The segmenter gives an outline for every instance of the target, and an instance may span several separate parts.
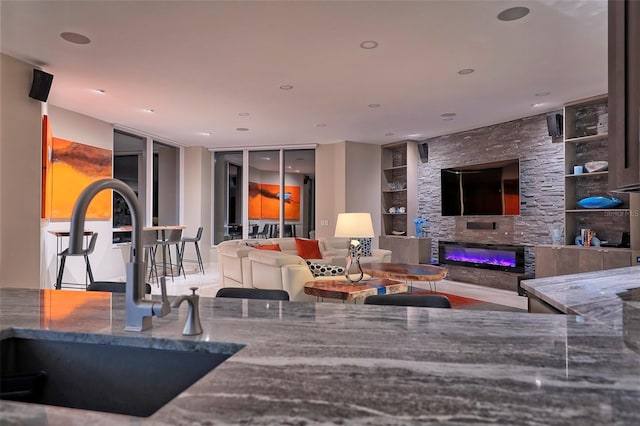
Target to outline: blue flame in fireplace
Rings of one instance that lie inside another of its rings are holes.
[[[445,252],[445,259],[450,261],[459,262],[464,262],[476,264],[496,265],[497,266],[510,267],[512,268],[516,266],[516,253],[511,251],[478,248],[458,247],[446,247]]]

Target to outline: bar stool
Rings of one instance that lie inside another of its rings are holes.
[[[202,236],[203,228],[204,227],[200,226],[195,237],[181,237],[181,246],[180,250],[181,256],[179,263],[183,274],[186,279],[186,276],[183,264],[184,261],[198,263],[199,269],[203,274],[205,273],[201,256],[198,244]],[[195,245],[197,260],[184,259],[185,245],[188,242],[193,242]]]
[[[156,285],[158,282],[158,275],[156,262],[155,257],[157,242],[157,232],[154,230],[143,230],[143,247],[145,251],[145,264],[149,269],[149,274],[148,279],[153,282],[154,278],[154,274]]]
[[[77,255],[73,255],[69,254],[68,248],[59,253],[59,256],[61,256],[61,260],[57,277],[55,289],[62,289],[62,280],[67,256],[78,256],[82,255],[84,258],[86,266],[86,273],[89,279],[89,283],[92,284],[94,283],[94,279],[88,256],[93,253],[98,235],[98,233],[93,233],[88,246],[82,253]],[[87,286],[87,284],[85,280],[85,290]]]
[[[163,238],[157,240],[157,244],[154,250],[154,255],[156,254],[158,246],[161,246],[163,251],[163,275],[166,276],[166,272],[167,264],[165,254],[168,254],[169,262],[169,268],[172,280],[172,282],[174,277],[173,272],[173,267],[174,265],[178,267],[178,275],[180,271],[180,263],[181,257],[179,244],[181,243],[182,233],[182,229],[170,229],[166,238],[165,238],[163,232]],[[176,252],[176,264],[173,264],[171,253],[171,246],[175,244]]]

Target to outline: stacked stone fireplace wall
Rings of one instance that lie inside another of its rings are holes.
[[[438,240],[465,242],[525,245],[525,273],[534,273],[534,245],[551,244],[550,225],[564,222],[564,148],[561,139],[553,139],[547,134],[546,113],[459,133],[428,139],[429,158],[427,162],[418,164],[418,215],[428,220],[424,227],[428,236],[432,238],[432,258],[438,259]],[[520,216],[482,216],[442,217],[441,212],[441,169],[513,159],[520,159]],[[495,287],[516,290],[518,276],[509,273],[458,266],[451,266],[449,275],[451,279]],[[492,223],[491,229],[469,229],[468,222]]]

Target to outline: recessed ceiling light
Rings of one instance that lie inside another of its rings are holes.
[[[377,47],[378,45],[379,44],[375,41],[368,40],[370,41],[363,41],[360,45],[361,48],[366,49],[373,49]]]
[[[423,135],[419,133],[413,133],[408,135],[410,137],[419,137]]]
[[[240,116],[250,116],[250,113],[246,112],[242,112],[242,113],[237,114]]]
[[[394,133],[393,132],[389,132],[384,134],[386,136],[394,136]]]
[[[456,115],[456,113],[450,112],[446,113],[441,114],[441,117],[455,117]]]
[[[199,134],[203,136],[211,136],[211,133],[209,132],[200,132]]]
[[[550,95],[550,92],[546,91],[548,92],[543,92],[535,93],[535,96],[540,97],[546,96]]]
[[[530,107],[538,108],[536,107],[540,107],[544,105],[543,103],[534,103],[530,105],[532,106]]]
[[[249,131],[249,128],[245,128],[241,127],[240,128],[236,128],[237,131]]]
[[[462,69],[458,71],[458,74],[463,75],[465,75],[473,73],[476,70],[469,68],[467,69]]]
[[[92,92],[98,94],[105,94],[106,92],[105,90],[101,89],[91,89]]]
[[[145,108],[147,109],[143,109],[143,112],[148,113],[154,113],[155,111],[156,110],[149,108]]]
[[[315,127],[327,127],[327,124],[325,123],[320,123],[315,125],[317,126]]]
[[[280,88],[282,90],[289,90],[293,89],[293,86],[291,85],[281,85]]]
[[[61,32],[60,37],[66,41],[71,43],[84,45],[88,44],[92,41],[89,38],[81,34],[72,32]]]
[[[376,103],[375,103],[368,104],[368,107],[371,108],[377,108],[381,106],[380,104]]]
[[[520,19],[528,15],[530,11],[527,7],[513,7],[508,9],[504,10],[497,15],[497,18],[502,21],[512,21]]]
[[[451,121],[455,119],[452,117],[445,117],[441,119],[444,121]]]

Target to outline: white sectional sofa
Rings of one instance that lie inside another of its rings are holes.
[[[288,291],[291,301],[315,301],[317,297],[304,294],[304,284],[315,279],[344,279],[344,276],[320,277],[314,277],[309,268],[305,259],[297,255],[297,246],[294,238],[276,238],[272,239],[231,240],[218,244],[218,256],[220,279],[224,287],[239,287],[269,289],[282,289]],[[335,242],[326,240],[318,240],[318,246],[322,255],[321,259],[308,259],[312,262],[338,266],[346,266],[347,240]],[[391,257],[391,250],[374,249],[371,256],[361,258],[361,262],[389,262]],[[280,246],[281,251],[260,250],[249,246],[257,243],[262,245],[276,244]],[[344,243],[344,249],[335,248],[334,244]]]

